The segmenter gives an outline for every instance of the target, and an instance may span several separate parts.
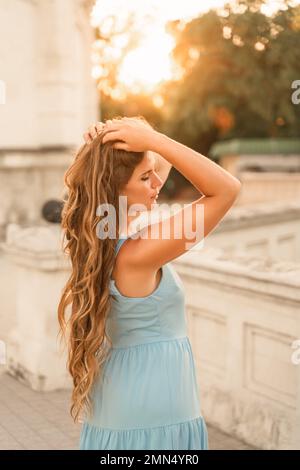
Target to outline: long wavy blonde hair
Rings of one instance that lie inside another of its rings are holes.
[[[81,413],[86,412],[91,415],[93,409],[90,393],[95,379],[99,374],[108,354],[112,342],[105,330],[105,323],[111,306],[109,284],[114,265],[114,254],[119,232],[119,193],[129,180],[135,168],[145,156],[144,152],[131,152],[113,148],[111,140],[102,145],[103,131],[91,143],[83,145],[76,154],[73,162],[64,174],[64,183],[67,188],[67,196],[63,201],[61,227],[63,231],[62,246],[63,251],[71,261],[71,274],[62,292],[58,307],[59,335],[65,340],[68,350],[67,368],[73,379],[70,413],[75,423],[81,421]],[[116,221],[116,238],[99,239],[96,228],[102,217],[96,214],[99,204],[111,204],[115,207]],[[66,310],[69,305],[71,309],[68,320]],[[141,115],[135,118],[147,122]]]

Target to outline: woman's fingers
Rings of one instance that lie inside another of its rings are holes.
[[[92,143],[92,142],[101,132],[108,131],[108,133],[115,132],[119,130],[119,126],[121,123],[121,121],[117,119],[110,120],[110,119],[104,123],[100,121],[97,122],[89,126],[88,130],[83,135],[84,141],[88,144]],[[105,140],[114,140],[116,139],[115,135],[113,139],[109,137]],[[104,144],[105,142],[104,137],[102,141]]]
[[[103,131],[105,124],[101,122],[97,122],[96,125],[96,129],[98,134],[99,133]]]
[[[116,140],[120,139],[120,134],[119,129],[112,129],[107,131],[102,140],[102,143],[106,143],[107,141]]]
[[[125,143],[120,142],[116,142],[116,143],[112,145],[113,148],[126,150],[127,151],[129,150],[128,145]]]
[[[83,134],[84,141],[88,144],[90,144],[92,142],[92,138],[88,132],[87,132]]]
[[[95,138],[97,135],[97,128],[95,124],[91,125],[88,129],[89,135],[90,133],[91,138]]]
[[[93,140],[95,138],[99,135],[98,134],[104,130],[105,124],[101,122],[96,122],[95,124],[91,125],[88,129],[88,131],[83,134],[83,137],[86,143],[90,144]]]

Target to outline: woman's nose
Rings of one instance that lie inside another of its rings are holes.
[[[163,182],[162,181],[158,174],[155,173],[154,176],[154,178],[152,182],[154,184],[152,184],[154,187],[161,186]]]

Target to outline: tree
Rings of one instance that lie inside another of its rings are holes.
[[[266,16],[260,9],[264,2],[260,0],[239,0],[233,5],[228,3],[222,11],[213,10],[190,21],[183,29],[180,21],[169,23],[169,29],[176,38],[176,45],[173,54],[183,71],[181,79],[164,85],[164,99],[167,104],[165,118],[168,132],[176,136],[201,151],[206,153],[214,140],[238,137],[300,137],[300,107],[293,104],[291,99],[292,91],[291,86],[293,81],[300,78],[300,7],[291,7],[288,1],[284,2],[286,9],[279,10],[272,16]]]

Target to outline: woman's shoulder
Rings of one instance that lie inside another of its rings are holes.
[[[129,237],[124,239],[120,239],[118,242],[119,247],[114,267],[112,274],[112,278],[118,289],[124,296],[133,297],[144,297],[149,295],[156,289],[160,282],[163,274],[162,269],[144,265],[141,263],[137,266],[135,262],[131,262],[134,258],[135,242],[137,242]]]

